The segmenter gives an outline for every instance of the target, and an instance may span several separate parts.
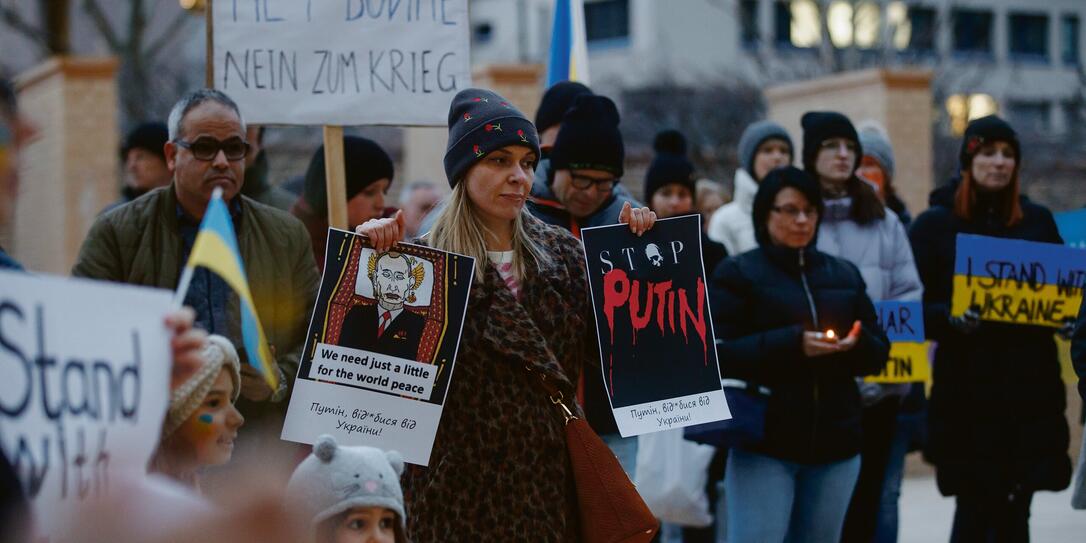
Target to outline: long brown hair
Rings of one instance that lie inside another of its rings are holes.
[[[849,213],[851,219],[861,225],[885,218],[886,213],[884,204],[875,191],[868,183],[861,180],[857,175],[853,174],[851,178],[846,182],[846,190],[852,201]]]
[[[1016,162],[1010,183],[1006,187],[995,194],[997,210],[1002,218],[1004,226],[1011,227],[1021,222],[1023,218],[1023,213],[1020,203],[1019,166]],[[961,172],[961,181],[954,197],[954,214],[966,221],[973,221],[977,201],[976,190],[976,184],[972,177],[970,169]]]

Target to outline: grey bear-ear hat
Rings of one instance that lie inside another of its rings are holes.
[[[340,446],[331,435],[321,435],[314,444],[313,452],[296,468],[287,485],[286,498],[291,508],[302,513],[315,525],[357,507],[382,507],[397,513],[402,528],[406,525],[403,495],[399,479],[404,470],[404,461],[397,451],[385,452],[377,448],[365,446]]]
[[[207,337],[207,344],[202,352],[203,364],[194,375],[172,392],[166,419],[163,425],[163,437],[170,436],[197,410],[207,396],[223,368],[228,369],[233,384],[231,396],[232,401],[236,401],[240,393],[241,383],[239,355],[230,340],[220,335],[212,334]]]

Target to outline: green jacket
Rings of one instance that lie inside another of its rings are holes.
[[[291,383],[294,379],[319,282],[308,235],[302,223],[287,213],[241,196],[241,217],[237,229],[238,243],[255,306],[269,343],[276,348],[278,364]],[[170,289],[176,289],[184,263],[180,261],[183,245],[179,231],[176,193],[172,185],[158,189],[98,217],[83,243],[72,271],[73,276]]]
[[[265,152],[261,151],[252,165],[246,168],[241,194],[261,203],[287,212],[298,198],[281,187],[271,185],[267,178],[269,167],[268,160]]]

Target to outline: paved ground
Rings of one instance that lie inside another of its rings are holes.
[[[929,477],[910,477],[903,482],[900,513],[900,543],[931,543],[948,541],[954,510],[953,498],[944,498],[937,491],[934,479]],[[1070,508],[1070,490],[1058,493],[1042,492],[1035,495],[1031,512],[1031,543],[1086,542],[1086,511],[1077,511]]]

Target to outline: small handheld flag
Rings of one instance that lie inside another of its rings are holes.
[[[583,0],[556,0],[555,7],[547,81],[547,88],[563,81],[577,81],[587,85],[589,81]]]
[[[216,188],[207,207],[188,260],[183,271],[175,298],[177,306],[183,302],[196,267],[203,266],[221,277],[237,294],[240,302],[242,340],[251,365],[257,369],[274,392],[279,386],[278,374],[250,292],[230,216],[222,197],[222,188]]]

